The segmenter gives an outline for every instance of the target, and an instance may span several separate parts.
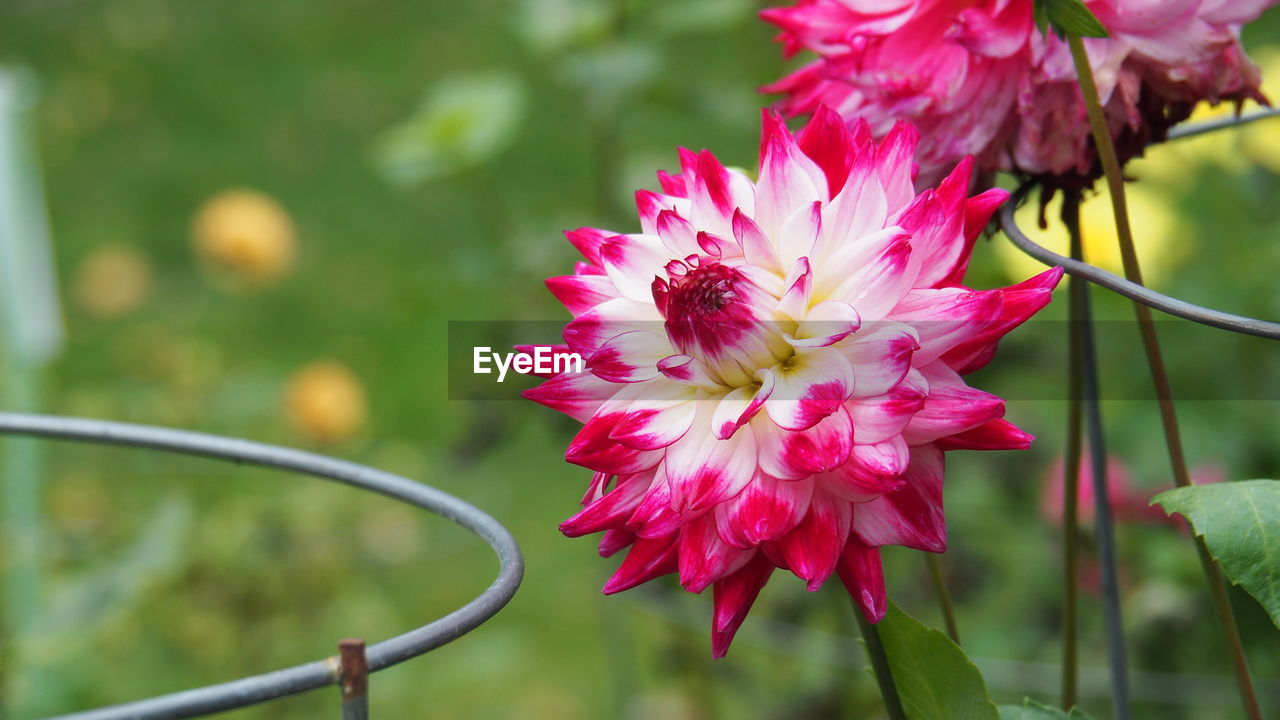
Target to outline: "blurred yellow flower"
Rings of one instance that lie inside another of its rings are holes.
[[[145,301],[151,290],[152,272],[150,262],[143,252],[131,246],[111,243],[95,249],[81,262],[74,275],[72,290],[77,305],[91,316],[107,319],[120,317],[134,311]]]
[[[202,263],[218,276],[233,281],[238,285],[261,286],[281,278],[292,269],[296,250],[296,239],[294,225],[288,213],[271,197],[252,190],[229,190],[214,196],[203,204],[194,219],[192,231],[194,248]]]
[[[1244,155],[1250,160],[1266,168],[1273,173],[1280,174],[1280,118],[1269,118],[1251,124],[1242,129],[1240,135],[1240,148]],[[1280,101],[1280,47],[1271,46],[1258,53],[1256,60],[1262,70],[1263,76],[1262,90],[1264,94],[1274,102]]]
[[[1164,194],[1138,183],[1131,183],[1126,186],[1126,195],[1135,244],[1147,284],[1158,286],[1165,277],[1185,259],[1188,248],[1174,209]],[[1081,208],[1081,225],[1086,261],[1119,275],[1124,274],[1110,201],[1110,194],[1104,189],[1097,193],[1087,193]],[[1050,221],[1047,230],[1038,226],[1039,196],[1033,196],[1017,211],[1016,218],[1019,227],[1035,242],[1062,255],[1069,255],[1069,237],[1059,218],[1062,202],[1060,194],[1050,202],[1044,216]],[[1010,279],[1022,278],[1044,269],[1044,265],[1022,252],[1009,242],[995,243],[997,258]]]
[[[365,390],[359,378],[345,365],[331,360],[319,360],[297,370],[288,381],[284,399],[285,412],[291,424],[300,432],[314,442],[330,444],[349,439],[363,429],[367,416],[367,402]]]

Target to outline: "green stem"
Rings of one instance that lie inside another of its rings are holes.
[[[854,602],[853,613],[858,623],[871,664],[890,720],[906,720],[906,715],[901,703],[884,648],[876,627],[865,618],[860,608]]]
[[[1069,281],[1068,332],[1068,409],[1063,490],[1063,550],[1064,566],[1063,589],[1063,648],[1061,702],[1062,709],[1068,711],[1077,703],[1078,649],[1078,563],[1079,551],[1078,488],[1082,447],[1082,379],[1083,375],[1082,332],[1084,294],[1087,290],[1083,280],[1072,277]],[[1083,260],[1083,247],[1077,220],[1080,200],[1079,193],[1067,191],[1064,196],[1062,217],[1070,232],[1070,251],[1072,259]]]
[[[943,616],[948,635],[958,646],[960,642],[958,631],[958,627],[954,613],[949,591],[946,584],[939,556],[933,553],[926,552],[924,554]]]
[[[1109,187],[1125,275],[1132,283],[1143,284],[1140,266],[1133,242],[1125,195],[1124,179],[1083,43],[1079,36],[1069,35],[1068,40],[1086,107],[1099,158]],[[1135,301],[1134,305],[1145,351],[1155,388],[1169,456],[1177,487],[1191,486],[1169,380],[1150,308]],[[1230,653],[1244,709],[1250,720],[1263,720],[1224,580],[1201,538],[1193,536],[1219,618],[1222,632]]]

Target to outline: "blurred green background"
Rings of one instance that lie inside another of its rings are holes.
[[[425,481],[483,507],[515,532],[529,563],[524,585],[510,606],[471,636],[371,678],[373,716],[475,718],[875,718],[880,706],[837,583],[809,596],[797,580],[775,575],[725,661],[709,660],[710,597],[689,597],[666,583],[604,599],[597,590],[617,562],[597,559],[592,541],[562,539],[555,525],[573,512],[589,474],[561,460],[573,423],[531,403],[448,400],[445,345],[449,320],[549,320],[564,317],[541,280],[568,271],[575,257],[559,231],[585,224],[633,230],[629,194],[675,164],[675,146],[710,147],[729,165],[754,165],[762,85],[786,68],[751,0],[478,0],[474,2],[78,0],[8,0],[0,6],[0,62],[32,71],[37,100],[28,117],[42,166],[68,342],[37,380],[44,411],[181,427],[321,450]],[[455,526],[380,498],[294,476],[135,451],[41,443],[39,621],[18,632],[6,625],[0,692],[12,717],[70,711],[236,678],[331,654],[339,637],[385,638],[443,615],[484,589],[497,569],[490,550]],[[952,550],[944,557],[965,644],[1000,701],[1056,697],[1060,538],[1041,512],[1045,476],[1062,447],[1063,303],[1054,303],[1040,321],[1014,335],[976,383],[1011,398],[1009,417],[1042,439],[1029,453],[952,454],[947,493]],[[1243,132],[1161,150],[1133,169],[1150,195],[1137,219],[1160,287],[1196,302],[1268,318],[1280,317],[1273,269],[1280,266],[1280,120]],[[1119,527],[1126,617],[1139,718],[1237,718],[1232,682],[1190,540],[1170,525],[1132,522]],[[1192,462],[1234,479],[1280,475],[1280,391],[1276,344],[1169,322],[1166,332]],[[1144,496],[1172,485],[1134,328],[1119,322],[1101,334],[1110,447]],[[1234,598],[1265,704],[1280,709],[1280,634],[1247,594]],[[886,552],[891,596],[927,624],[941,624],[919,554],[898,548]],[[1088,590],[1083,597],[1083,706],[1109,718],[1099,608]],[[325,690],[226,715],[242,719],[337,716],[337,691]],[[1029,272],[997,237],[979,246],[969,284],[992,288]],[[1248,47],[1280,71],[1280,16],[1274,11],[1247,31]],[[1128,320],[1126,304],[1099,296],[1101,317]]]

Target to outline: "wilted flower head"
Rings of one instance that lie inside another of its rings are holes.
[[[787,94],[779,107],[787,116],[812,113],[819,104],[831,106],[847,118],[865,117],[878,137],[888,132],[895,120],[911,119],[929,140],[920,159],[926,178],[934,177],[965,155],[976,155],[983,170],[1014,170],[1031,175],[1051,175],[1079,185],[1098,175],[1087,118],[1068,46],[1051,33],[1046,38],[1035,26],[1032,0],[800,0],[793,6],[764,10],[762,18],[782,28],[781,40],[788,56],[806,48],[821,57],[763,90]],[[1111,37],[1084,41],[1122,160],[1140,154],[1147,143],[1162,140],[1169,126],[1187,117],[1197,102],[1265,100],[1259,90],[1260,75],[1239,44],[1239,29],[1276,0],[1085,0]]]
[[[567,460],[595,471],[581,511],[560,527],[569,537],[603,532],[600,554],[628,553],[603,591],[614,593],[672,572],[691,593],[714,587],[713,652],[721,656],[774,567],[788,569],[816,590],[835,571],[868,617],[877,622],[886,610],[878,546],[894,544],[940,553],[946,546],[942,501],[944,450],[1025,448],[1032,438],[1005,420],[1001,398],[968,387],[961,376],[988,363],[1000,338],[1046,304],[1062,272],[1056,268],[1010,288],[977,292],[961,285],[973,243],[1007,193],[997,189],[967,199],[972,160],[966,158],[938,187],[916,195],[911,174],[918,133],[904,122],[877,145],[865,123],[849,125],[822,107],[807,126],[794,136],[772,112],[764,116],[759,178],[726,168],[709,152],[680,151],[681,174],[659,174],[662,192],[637,192],[641,234],[622,234],[586,227],[566,234],[583,256],[573,275],[548,279],[548,286],[575,316],[562,333],[568,349],[586,358],[586,373],[556,375],[525,395],[586,423],[567,449]]]

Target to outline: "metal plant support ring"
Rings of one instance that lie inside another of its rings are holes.
[[[368,671],[378,671],[433,650],[473,630],[499,612],[514,595],[522,579],[524,564],[519,547],[508,530],[485,512],[449,494],[406,478],[350,462],[302,451],[206,434],[124,423],[42,415],[0,412],[0,434],[34,436],[55,439],[143,448],[249,464],[308,475],[372,491],[443,516],[479,536],[495,551],[501,564],[498,575],[486,590],[462,607],[433,622],[367,647]],[[326,659],[241,679],[104,708],[58,716],[57,720],[165,720],[209,714],[239,708],[338,683],[342,673],[337,655]]]
[[[1016,224],[1015,212],[1033,188],[1035,183],[1027,183],[1018,188],[1000,210],[999,217],[1001,227],[1012,242],[1025,253],[1047,265],[1064,267],[1065,272],[1079,277],[1164,313],[1206,325],[1243,334],[1272,339],[1280,339],[1280,323],[1250,318],[1200,306],[1160,293],[1090,264],[1077,261],[1049,250],[1031,240]],[[1238,117],[1177,127],[1170,132],[1170,140],[1186,138],[1280,115],[1280,110],[1270,109]]]

